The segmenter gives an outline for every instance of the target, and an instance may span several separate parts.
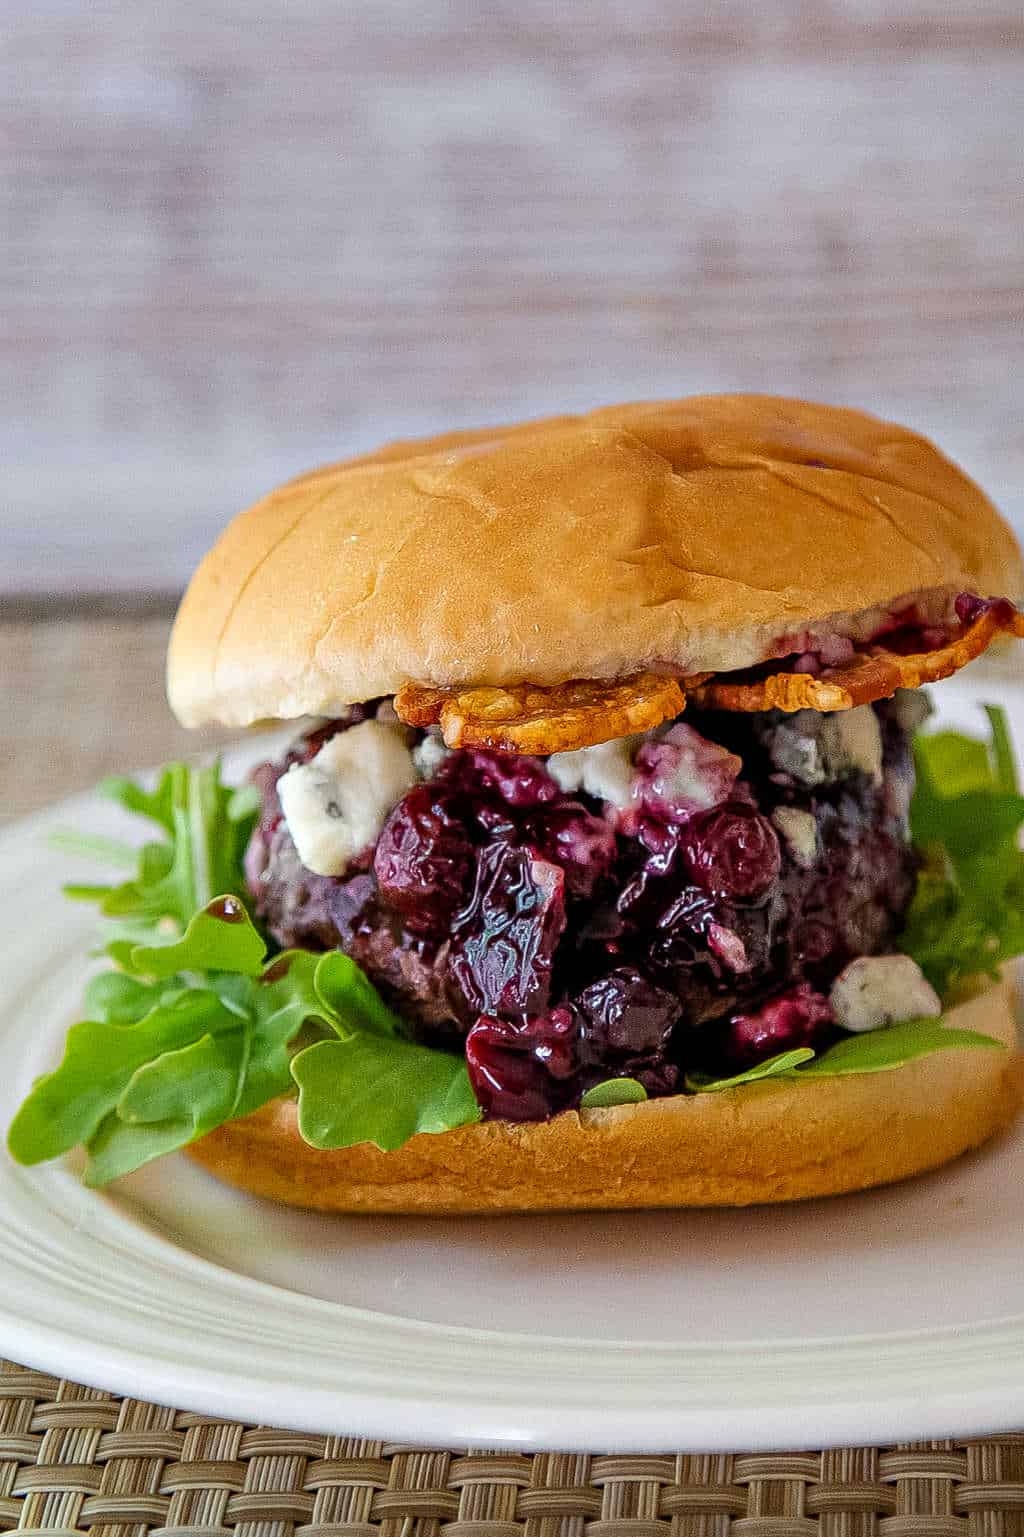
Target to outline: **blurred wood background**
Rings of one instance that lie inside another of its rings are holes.
[[[1020,368],[1024,358],[1024,13],[1018,0],[725,0],[720,5],[614,0],[558,7],[541,0],[275,0],[161,4],[156,0],[36,0],[0,8],[0,378],[0,594],[28,596],[175,592],[224,520],[283,476],[392,436],[639,396],[752,387],[867,405],[931,432],[983,482],[1024,529]]]
[[[176,725],[163,697],[164,660],[170,617],[153,613],[119,617],[93,612],[69,619],[59,598],[48,615],[41,613],[0,623],[0,700],[4,705],[0,728],[0,826],[75,791],[92,788],[106,773],[125,773],[222,746],[240,734],[212,729],[190,732]]]

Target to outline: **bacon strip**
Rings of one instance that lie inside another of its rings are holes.
[[[707,674],[680,683],[676,679],[644,671],[622,680],[575,680],[546,689],[530,684],[445,690],[406,684],[395,697],[395,711],[406,724],[424,726],[440,723],[445,744],[452,748],[482,748],[505,752],[543,755],[577,749],[650,729],[683,713],[687,685],[704,681]]]
[[[449,691],[410,683],[404,685],[394,697],[393,704],[396,714],[406,725],[423,728],[439,723],[442,707],[449,696]]]
[[[780,672],[750,683],[730,681],[727,674],[717,675],[690,694],[699,706],[738,712],[753,712],[774,709],[790,712],[805,708],[827,711],[845,710],[892,695],[899,688],[914,688],[946,678],[982,654],[1001,632],[1024,638],[1024,614],[997,604],[971,623],[959,629],[943,646],[908,656],[887,650],[883,645],[872,645],[846,663],[825,670],[818,676],[802,673]]]
[[[681,714],[689,697],[700,707],[739,712],[811,709],[827,712],[845,710],[892,695],[899,688],[913,688],[944,679],[983,653],[1001,632],[1024,638],[1024,615],[1002,599],[952,634],[942,646],[914,654],[899,654],[880,644],[869,645],[848,661],[815,674],[781,671],[750,682],[737,681],[728,674],[699,674],[679,680],[645,671],[621,680],[575,680],[548,688],[527,684],[450,690],[407,683],[395,697],[394,708],[401,721],[420,728],[440,724],[446,746],[540,755],[574,750],[650,729]]]

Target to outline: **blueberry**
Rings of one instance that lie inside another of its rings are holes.
[[[382,900],[400,915],[406,927],[414,933],[440,936],[447,930],[456,911],[462,906],[472,881],[475,856],[456,797],[433,784],[421,784],[408,791],[392,810],[381,832],[374,856],[374,870]]]

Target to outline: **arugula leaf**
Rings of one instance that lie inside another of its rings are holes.
[[[138,851],[128,843],[101,835],[81,833],[73,829],[55,829],[49,836],[48,842],[54,849],[84,858],[99,861],[117,868],[135,869]],[[75,888],[64,887],[66,892]]]
[[[89,1158],[84,1175],[84,1183],[93,1188],[100,1188],[112,1180],[132,1172],[159,1157],[181,1149],[192,1139],[190,1123],[177,1121],[131,1126],[122,1121],[115,1110],[107,1115],[88,1144]]]
[[[142,1018],[170,991],[164,982],[146,982],[117,971],[106,971],[93,976],[86,985],[83,1002],[88,1020],[114,1024],[133,1024]]]
[[[917,804],[913,809],[913,817],[919,821],[924,810],[922,787],[926,787],[929,798],[935,794],[935,786],[942,796],[953,799],[968,791],[988,788],[991,781],[991,761],[987,744],[981,739],[946,729],[917,734],[914,741],[917,776]]]
[[[291,1088],[288,1047],[304,1026],[324,1013],[313,986],[316,957],[305,952],[284,952],[256,978],[228,974],[215,979],[210,991],[191,990],[186,996],[210,997],[218,1007],[211,1030],[143,1062],[130,1077],[116,1102],[87,1143],[89,1158],[85,1182],[97,1187],[191,1141],[227,1120],[245,1115]]]
[[[105,951],[119,969],[92,978],[86,990],[87,1019],[70,1030],[61,1065],[37,1081],[8,1132],[9,1151],[21,1162],[36,1163],[84,1142],[89,1152],[88,1183],[103,1184],[294,1088],[289,1059],[297,1046],[308,1059],[310,1034],[329,1032],[337,1081],[324,1077],[325,1058],[313,1059],[316,1084],[306,1094],[307,1114],[330,1122],[344,1101],[351,1141],[374,1135],[393,1147],[418,1131],[439,1130],[480,1117],[463,1059],[404,1041],[401,1024],[357,965],[344,954],[291,951],[265,961],[266,943],[246,912],[243,858],[260,802],[253,786],[235,791],[222,783],[218,764],[199,769],[177,762],[166,767],[152,789],[124,777],[105,780],[102,792],[155,825],[163,836],[130,853],[133,875],[118,885],[75,886],[74,896],[99,902],[102,913],[116,922]],[[127,846],[68,836],[65,846],[123,863]],[[374,1111],[369,1106],[375,1084],[382,1098]]]
[[[177,794],[178,771],[186,766],[177,762],[165,766],[154,789],[148,792],[144,786],[126,776],[107,776],[99,784],[97,792],[121,805],[125,810],[150,820],[170,834],[174,832],[173,810]]]
[[[814,1057],[815,1053],[811,1048],[803,1047],[784,1052],[730,1077],[717,1079],[701,1073],[686,1074],[685,1087],[692,1092],[714,1093],[777,1076],[792,1076],[794,1070]]]
[[[107,884],[86,883],[65,883],[62,887],[62,894],[70,900],[102,904],[112,888]]]
[[[629,1077],[621,1077],[606,1080],[595,1085],[584,1093],[580,1102],[580,1108],[603,1108],[646,1101],[648,1095],[643,1085],[636,1079]]]
[[[80,1143],[87,1143],[107,1115],[114,1109],[135,1072],[154,1059],[206,1034],[215,1027],[220,1008],[215,995],[204,991],[184,994],[166,1005],[158,1004],[141,1021],[131,1025],[87,1021],[74,1025],[68,1033],[63,1060],[57,1069],[37,1080],[15,1117],[8,1134],[8,1148],[18,1162],[30,1164],[56,1157]]]
[[[400,1020],[386,1005],[360,968],[342,952],[328,952],[317,959],[311,985],[322,1014],[340,1039],[320,1041],[298,1052],[291,1060],[291,1074],[299,1090],[299,1127],[302,1137],[316,1147],[333,1148],[369,1141],[386,1150],[393,1150],[417,1133],[437,1133],[481,1119],[481,1111],[470,1085],[464,1057],[416,1044],[402,1037]]]
[[[1002,1042],[976,1031],[944,1027],[941,1019],[926,1018],[907,1021],[847,1037],[839,1042],[797,1073],[797,1077],[818,1077],[880,1072],[900,1067],[915,1059],[938,1051],[976,1047],[1006,1049]]]
[[[1000,1041],[975,1031],[945,1027],[940,1019],[929,1018],[903,1022],[844,1038],[818,1057],[811,1048],[801,1048],[780,1054],[731,1078],[714,1079],[702,1074],[687,1074],[686,1088],[695,1093],[717,1092],[770,1078],[804,1079],[880,1072],[900,1067],[916,1058],[945,1050],[975,1047],[1005,1049]]]
[[[265,964],[265,943],[238,898],[228,892],[194,914],[179,939],[142,945],[122,936],[106,948],[121,969],[94,977],[85,991],[90,1017],[69,1032],[64,1058],[56,1070],[37,1081],[10,1128],[7,1145],[18,1162],[37,1163],[84,1142],[90,1155],[85,1180],[99,1186],[293,1089],[291,1050],[309,1028],[333,1032],[335,1079],[320,1072],[306,1097],[307,1111],[320,1123],[345,1115],[352,1141],[375,1137],[394,1147],[418,1131],[442,1130],[480,1116],[462,1059],[401,1040],[400,1024],[354,961],[339,952],[286,951]],[[157,819],[176,814],[172,794],[129,787],[128,798]]]
[[[342,1021],[347,1032],[363,1030],[375,1035],[394,1037],[402,1035],[401,1021],[387,1006],[365,974],[350,957],[339,951],[324,953],[319,959],[315,973],[315,993],[331,1016]]]
[[[221,893],[247,900],[242,862],[258,811],[258,798],[252,786],[239,791],[221,782],[219,760],[202,768],[181,761],[166,766],[152,791],[126,777],[112,777],[101,782],[101,793],[156,825],[165,836],[161,841],[147,843],[135,854],[135,874],[117,885],[76,885],[66,889],[76,899],[97,901],[103,915],[123,920],[119,931],[136,941],[162,932],[167,926],[182,933],[196,911]],[[92,851],[105,857],[104,840]]]
[[[226,1120],[245,1115],[291,1087],[288,1046],[306,1022],[325,1015],[314,989],[316,957],[305,952],[288,952],[255,977],[232,974],[210,986],[171,989],[152,1002],[155,989],[123,977],[128,987],[110,989],[106,1020],[86,1020],[69,1031],[64,1059],[55,1071],[38,1080],[9,1128],[8,1147],[19,1163],[34,1163],[56,1156],[83,1142],[92,1154],[86,1182],[98,1184],[209,1131]],[[141,1019],[123,1023],[131,1008],[153,1002]]]
[[[170,943],[132,946],[126,957],[120,945],[117,952],[130,974],[161,978],[171,977],[180,971],[226,971],[248,976],[258,975],[266,950],[266,944],[253,925],[244,907],[234,896],[218,897],[193,916],[181,938]]]
[[[911,833],[926,860],[899,946],[918,963],[943,998],[954,999],[973,978],[996,975],[1001,965],[1024,952],[1024,858],[1019,847],[1019,830],[1024,820],[1024,798],[1017,791],[1017,777],[1005,713],[996,706],[986,706],[990,727],[989,743],[947,731],[921,736],[915,743],[917,786],[911,807]]]
[[[218,1049],[216,1055],[207,1047],[192,1060],[210,1080],[205,1094],[196,1094],[196,1080],[168,1055],[138,1070],[118,1105],[120,1118],[133,1123],[192,1115],[203,1123],[202,1129],[250,1112],[289,1087],[289,1059],[286,1047],[317,1008],[313,992],[314,957],[304,952],[291,952],[245,986],[236,985],[232,998],[216,993],[226,1023],[210,1038]],[[207,1107],[200,1113],[195,1110],[196,1101]],[[189,1049],[195,1053],[199,1043],[194,1041]]]
[[[386,1151],[395,1150],[417,1133],[438,1133],[481,1120],[481,1110],[472,1091],[464,1058],[408,1042],[366,1033],[355,1035],[347,1041],[324,1041],[308,1047],[293,1058],[290,1070],[299,1090],[298,1120],[301,1137],[316,1148],[331,1149],[369,1142]]]

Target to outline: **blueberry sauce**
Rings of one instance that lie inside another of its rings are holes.
[[[751,1067],[771,1056],[794,1049],[816,1045],[835,1020],[828,999],[805,982],[800,983],[749,1011],[732,1014],[725,1027],[727,1055],[738,1070]]]
[[[928,616],[913,604],[891,611],[863,642],[855,643],[846,637],[826,634],[795,633],[780,637],[771,659],[729,675],[732,682],[751,683],[780,672],[798,672],[818,676],[851,661],[866,649],[877,646],[899,655],[914,655],[940,648],[950,643],[962,629],[970,626],[987,613],[994,612],[999,624],[1008,626],[1017,612],[1014,604],[1006,597],[983,597],[971,592],[960,592],[953,601],[953,615],[948,622]]]
[[[909,743],[894,703],[873,706],[883,747],[880,773],[828,758],[821,717],[688,711],[685,721],[653,735],[636,753],[631,802],[625,810],[580,791],[564,793],[542,759],[471,750],[451,753],[395,804],[377,841],[339,877],[316,876],[301,865],[278,801],[276,782],[289,765],[308,761],[332,734],[373,715],[369,705],[299,741],[283,761],[254,771],[264,804],[245,862],[259,916],[281,947],[342,948],[358,962],[401,1016],[413,1038],[466,1055],[471,1082],[487,1117],[539,1120],[577,1104],[587,1088],[612,1076],[636,1077],[652,1096],[678,1092],[688,1068],[729,1074],[794,1046],[818,1044],[835,1036],[826,996],[831,981],[851,958],[892,948],[913,893],[917,866],[905,822],[913,776]]]
[[[1016,611],[1014,604],[1004,597],[996,597],[982,598],[976,594],[964,592],[958,595],[955,601],[956,617],[963,626],[971,625],[988,612],[994,612],[999,624],[1010,624]]]

